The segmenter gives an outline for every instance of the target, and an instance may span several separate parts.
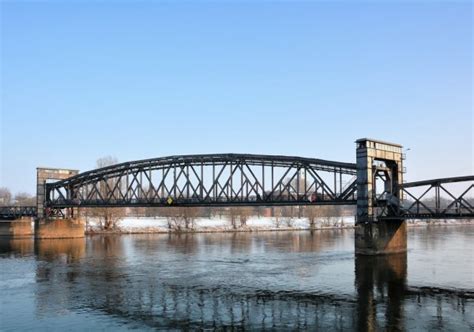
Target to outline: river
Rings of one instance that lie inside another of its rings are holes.
[[[354,257],[354,230],[233,233],[201,233],[181,235],[146,234],[142,235],[91,236],[84,239],[62,240],[0,239],[0,330],[86,330],[171,329],[180,330],[235,328],[242,329],[293,330],[444,330],[461,331],[474,329],[474,225],[459,226],[409,227],[407,254],[383,257]]]

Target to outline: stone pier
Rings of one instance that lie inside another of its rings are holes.
[[[0,236],[21,237],[28,237],[33,235],[32,218],[30,217],[25,217],[15,220],[0,220]]]
[[[52,180],[63,180],[78,174],[79,172],[78,170],[51,168],[37,167],[37,190],[36,194],[37,204],[37,217],[41,218],[45,217],[45,210],[44,203],[46,199],[47,192],[46,191],[46,185],[47,181]]]
[[[403,183],[403,158],[401,145],[365,138],[356,141],[357,145],[357,209],[355,239],[355,254],[371,255],[400,253],[407,252],[407,241],[406,222],[396,218],[396,213],[401,203],[403,194],[397,185]]]
[[[64,219],[50,219],[44,205],[48,194],[46,190],[46,183],[50,180],[63,180],[78,174],[78,170],[54,168],[49,168],[37,167],[37,219],[35,220],[34,229],[35,238],[40,239],[77,238],[85,237],[85,223],[83,220],[76,218],[78,212],[74,209],[67,209],[66,214]]]
[[[403,253],[407,251],[407,228],[405,220],[387,220],[363,224],[357,223],[355,230],[355,250],[356,254],[367,255],[394,254],[399,253]]]
[[[85,220],[79,219],[67,218],[69,219],[54,219],[50,220],[46,219],[39,219],[35,220],[35,238],[40,239],[67,238],[80,238],[85,236]]]

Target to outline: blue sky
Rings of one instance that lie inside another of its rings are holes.
[[[355,162],[355,138],[372,137],[399,143],[411,149],[407,156],[407,180],[473,174],[472,55],[472,4],[468,2],[318,2],[148,2],[108,2],[88,1],[10,2],[1,2],[1,152],[0,185],[15,191],[35,192],[36,166],[61,167],[88,170],[94,167],[96,159],[110,154],[123,161],[179,154],[234,152],[294,155]]]

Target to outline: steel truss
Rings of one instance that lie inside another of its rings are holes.
[[[37,210],[36,206],[0,206],[0,219],[5,220],[12,220],[17,219],[23,217],[35,217],[37,214]]]
[[[236,206],[240,205],[255,206],[321,204],[356,204],[356,168],[355,164],[296,157],[240,154],[210,154],[201,155],[176,156],[123,163],[79,174],[68,179],[46,184],[46,199],[45,206],[52,209],[72,207],[145,207],[185,206]]]
[[[201,155],[175,156],[122,163],[82,173],[65,180],[46,184],[45,212],[47,216],[64,216],[64,209],[78,207],[158,207],[181,206],[263,206],[286,205],[355,205],[357,201],[356,184],[356,164],[297,157],[239,154],[209,154]],[[381,218],[426,219],[474,218],[474,204],[473,200],[474,176],[465,176],[406,183],[399,187],[404,196],[402,201],[394,200],[386,193],[375,197],[376,207],[382,210]],[[9,206],[0,208],[0,219],[14,219],[24,216],[37,216],[37,208],[32,206]]]
[[[403,184],[401,188],[404,194],[404,201],[399,210],[399,215],[406,219],[437,219],[474,218],[474,176],[465,176],[461,177],[457,177],[437,179],[407,183]]]

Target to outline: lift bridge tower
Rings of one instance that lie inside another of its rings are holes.
[[[357,207],[355,241],[355,254],[373,255],[406,252],[407,247],[406,224],[405,220],[396,218],[403,198],[399,185],[403,183],[403,161],[402,146],[397,144],[372,139],[365,138],[356,140],[357,147],[356,151],[357,181]]]

